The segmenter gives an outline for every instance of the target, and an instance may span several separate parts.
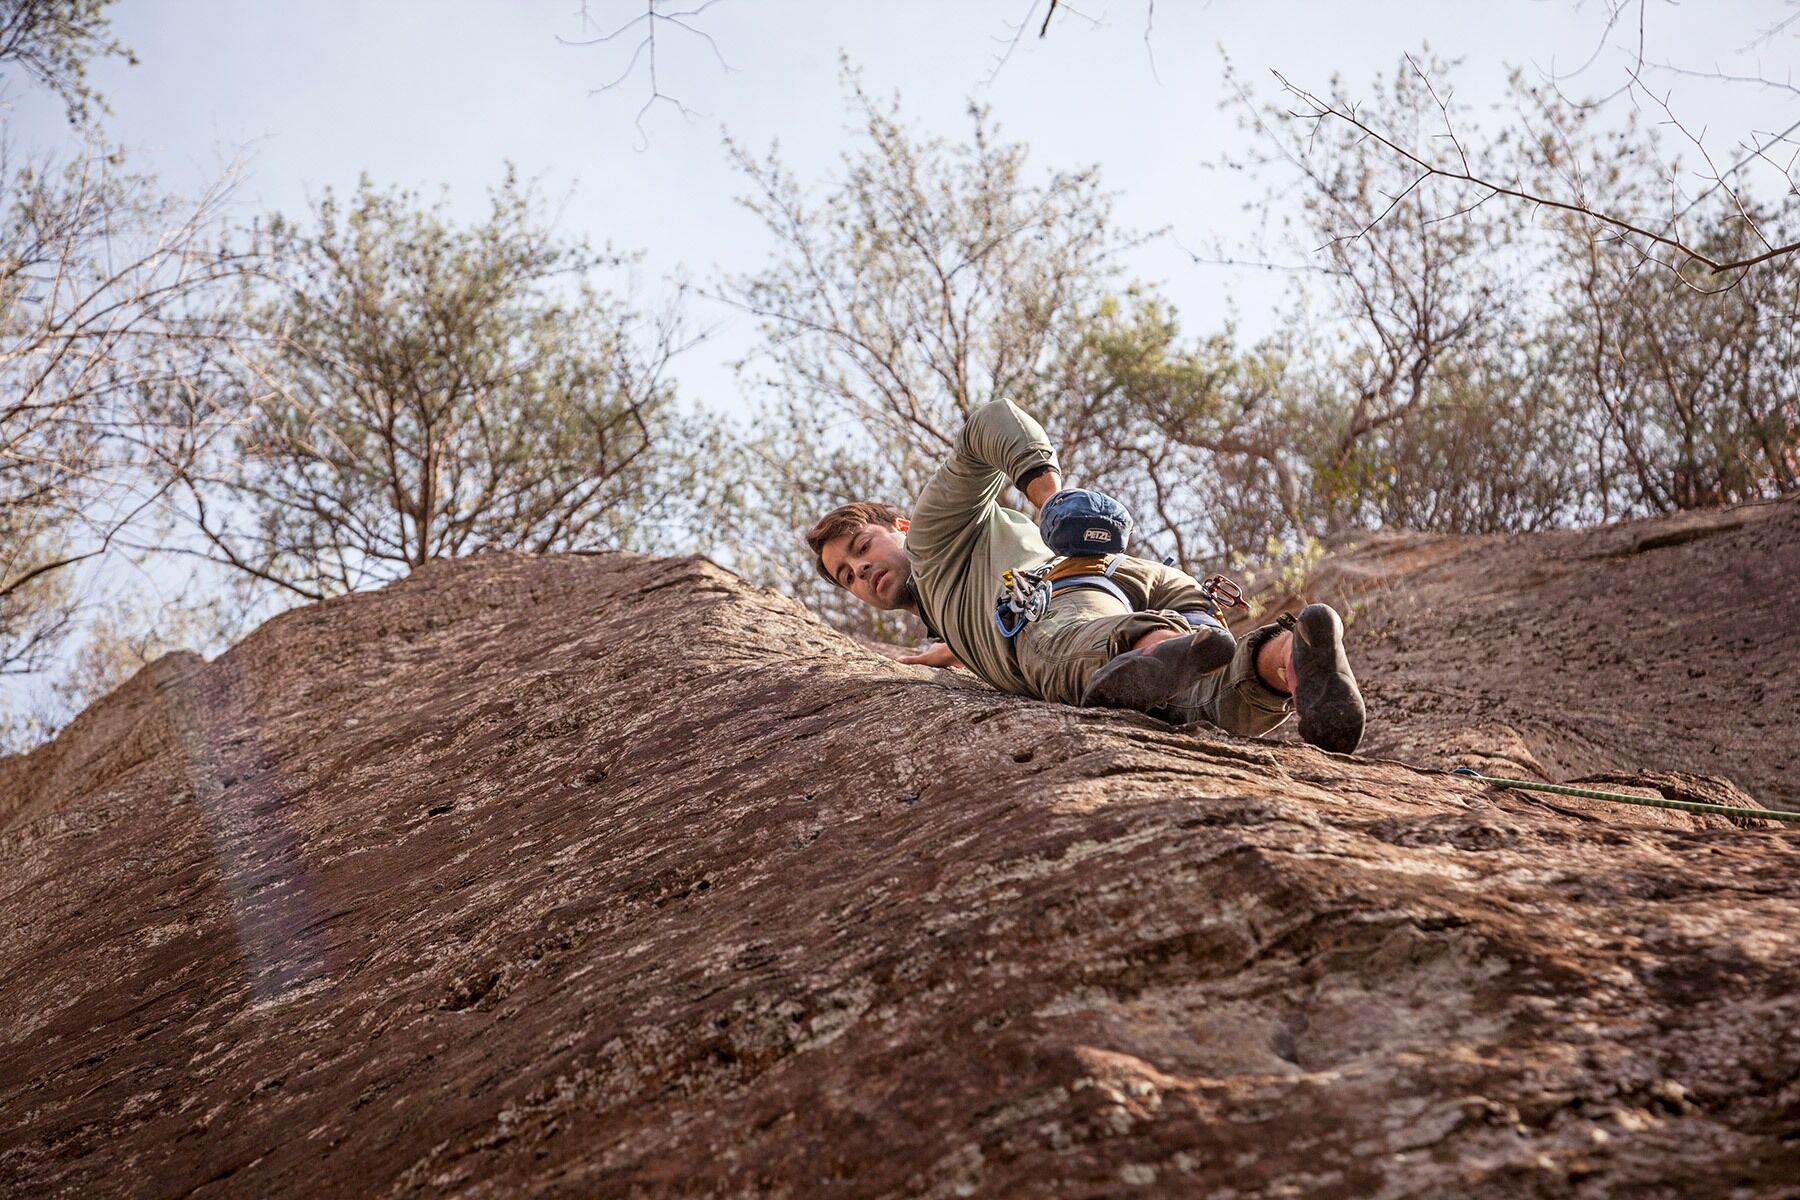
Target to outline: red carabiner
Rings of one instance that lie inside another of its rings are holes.
[[[1248,610],[1249,606],[1243,597],[1241,589],[1234,581],[1222,575],[1213,575],[1201,583],[1201,590],[1214,602],[1228,608],[1240,608]]]

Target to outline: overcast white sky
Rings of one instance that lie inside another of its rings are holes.
[[[609,93],[591,91],[624,71],[638,40],[634,29],[604,47],[559,45],[585,32],[578,0],[119,0],[114,25],[142,64],[101,64],[94,78],[115,109],[107,128],[139,165],[190,189],[244,147],[253,154],[239,200],[246,211],[299,209],[323,187],[350,188],[365,171],[377,182],[442,189],[472,216],[509,159],[566,203],[565,228],[643,255],[646,289],[679,269],[698,282],[763,263],[769,251],[755,222],[733,203],[741,188],[721,148],[724,133],[757,150],[777,139],[803,179],[826,173],[849,143],[837,67],[840,54],[861,69],[872,92],[898,91],[921,127],[953,137],[964,134],[969,97],[990,104],[1009,135],[1027,141],[1043,168],[1100,164],[1127,224],[1168,229],[1182,246],[1254,236],[1261,214],[1242,207],[1261,195],[1246,179],[1205,165],[1247,148],[1233,112],[1222,110],[1221,46],[1245,77],[1266,82],[1271,68],[1316,91],[1338,74],[1352,97],[1422,44],[1463,63],[1453,76],[1460,100],[1474,105],[1496,97],[1508,69],[1572,71],[1603,45],[1605,0],[1243,3],[1162,0],[1153,10],[1147,0],[1087,0],[1076,7],[1098,23],[1060,14],[1043,40],[1033,22],[998,76],[993,67],[1031,0],[719,0],[693,20],[714,45],[665,25],[658,42],[659,84],[701,116],[658,103],[635,124],[650,89],[646,62]],[[1796,44],[1781,38],[1746,56],[1737,49],[1796,8],[1791,0],[1646,0],[1646,58],[1705,68],[1717,63],[1784,76],[1793,64],[1766,61]],[[1167,240],[1138,252],[1131,271],[1163,284],[1192,331],[1214,329],[1234,308],[1248,333],[1268,327],[1287,278],[1267,272],[1195,265]],[[1786,128],[1800,97],[1717,88],[1668,76],[1679,111],[1726,153],[1748,128]],[[716,407],[735,408],[737,385],[726,364],[752,343],[749,320],[701,304],[695,316],[720,334],[678,368],[684,391]],[[40,147],[68,136],[59,111],[15,83],[14,141]],[[1571,87],[1616,88],[1637,33],[1631,21]],[[587,0],[588,33],[607,31],[643,11],[643,0]],[[697,8],[704,0],[661,0],[665,11]]]
[[[1570,71],[1598,55],[1568,89],[1603,94],[1622,82],[1637,24],[1604,37],[1606,0],[1182,2],[1144,0],[1086,0],[1037,38],[1044,0],[1002,71],[993,70],[1029,0],[719,0],[694,19],[713,44],[665,26],[658,41],[659,85],[700,116],[660,103],[635,122],[650,89],[646,63],[604,94],[592,91],[625,70],[638,38],[630,32],[605,47],[558,44],[585,33],[579,0],[119,0],[113,23],[141,64],[99,63],[92,77],[114,108],[106,128],[139,168],[190,190],[243,149],[252,157],[238,196],[243,213],[300,209],[324,187],[351,188],[358,178],[444,191],[454,207],[474,217],[509,159],[560,199],[564,229],[644,255],[642,288],[653,296],[676,271],[700,283],[764,263],[770,251],[755,221],[733,203],[741,188],[721,147],[724,133],[757,150],[777,140],[802,179],[818,179],[850,144],[837,63],[845,55],[878,95],[897,90],[918,126],[951,138],[964,135],[969,98],[989,104],[1008,135],[1029,142],[1040,168],[1100,165],[1127,225],[1167,228],[1185,246],[1252,238],[1262,219],[1256,186],[1206,165],[1248,149],[1233,112],[1222,110],[1221,47],[1245,77],[1266,82],[1271,68],[1316,91],[1338,74],[1351,97],[1423,44],[1454,61],[1458,101],[1475,106],[1494,100],[1509,69]],[[1788,78],[1793,32],[1745,51],[1758,33],[1797,13],[1796,0],[1644,0],[1646,60]],[[1194,264],[1166,238],[1136,251],[1129,271],[1161,285],[1194,333],[1208,332],[1232,315],[1252,337],[1273,324],[1288,275]],[[1685,120],[1729,161],[1738,139],[1800,119],[1800,94],[1660,76]],[[745,409],[730,363],[754,343],[750,321],[702,301],[693,317],[718,331],[676,369],[682,393],[726,412]],[[5,124],[14,149],[41,150],[70,142],[60,109],[15,77]],[[643,11],[643,0],[587,0],[587,34],[611,29]],[[704,0],[666,0],[664,10],[698,8]]]

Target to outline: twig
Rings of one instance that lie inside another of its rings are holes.
[[[1768,248],[1764,253],[1721,262],[1676,238],[1654,232],[1630,220],[1595,210],[1584,203],[1539,195],[1479,176],[1470,169],[1445,168],[1400,145],[1361,120],[1351,108],[1330,104],[1287,80],[1278,70],[1273,73],[1282,88],[1309,106],[1313,111],[1294,115],[1317,122],[1329,118],[1343,122],[1423,173],[1401,194],[1402,198],[1426,179],[1435,177],[1468,184],[1534,205],[1576,213],[1680,252],[1717,275],[1751,267],[1800,251],[1800,240]],[[1345,240],[1355,240],[1383,219],[1395,207],[1392,203],[1386,211],[1357,234]]]
[[[1340,268],[1323,267],[1310,264],[1284,264],[1255,260],[1204,256],[1190,249],[1172,236],[1172,242],[1197,265],[1204,265],[1254,269],[1274,272],[1305,273],[1332,275],[1345,275],[1345,271]]]
[[[1152,40],[1155,16],[1155,0],[1147,0],[1146,24],[1143,40],[1152,75],[1158,85],[1162,86],[1162,81],[1157,67]]]
[[[648,148],[648,136],[643,123],[645,117],[658,102],[671,104],[688,119],[704,115],[689,108],[682,100],[661,90],[658,69],[657,33],[659,24],[672,26],[704,41],[712,51],[722,71],[730,74],[734,69],[725,58],[716,40],[707,32],[691,23],[691,19],[704,14],[723,0],[700,0],[691,7],[672,11],[659,11],[658,4],[668,0],[645,0],[645,11],[607,31],[583,38],[556,38],[561,45],[581,47],[609,44],[629,31],[641,28],[641,35],[624,70],[616,77],[589,91],[590,97],[614,90],[634,75],[640,61],[647,60],[650,94],[635,115],[634,125],[639,136],[639,150]],[[587,0],[583,0],[578,13],[583,29],[600,29],[591,19]]]

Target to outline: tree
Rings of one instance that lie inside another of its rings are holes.
[[[1619,203],[1585,193],[1578,181],[1522,178],[1500,138],[1491,148],[1474,146],[1451,112],[1449,87],[1440,70],[1407,55],[1406,64],[1438,106],[1433,128],[1391,123],[1365,101],[1346,93],[1335,78],[1320,94],[1273,71],[1291,109],[1283,115],[1308,129],[1301,139],[1349,135],[1360,148],[1364,164],[1399,170],[1406,179],[1389,199],[1403,198],[1425,183],[1447,184],[1470,197],[1462,204],[1434,209],[1432,220],[1455,220],[1485,203],[1553,212],[1576,218],[1631,249],[1640,265],[1655,264],[1679,273],[1696,264],[1727,289],[1756,269],[1783,270],[1800,254],[1800,224],[1784,219],[1756,220],[1746,189],[1748,174],[1759,172],[1787,195],[1799,188],[1791,146],[1800,121],[1739,131],[1727,166],[1704,130],[1691,129],[1654,81],[1674,76],[1705,79],[1718,85],[1800,96],[1795,80],[1765,73],[1760,64],[1742,74],[1651,60],[1647,50],[1652,25],[1647,0],[1603,0],[1594,7],[1605,25],[1582,65],[1567,74],[1544,73],[1543,88],[1565,106],[1591,111],[1623,99],[1635,110],[1654,111],[1688,143],[1701,168],[1691,173],[1672,163],[1638,204]],[[1574,99],[1564,90],[1597,62],[1622,53],[1626,64],[1614,83],[1593,97]],[[1080,15],[1074,8],[1049,0],[1040,24],[1036,15],[1046,0],[1031,0],[998,64],[1002,65],[1028,28],[1046,38],[1058,16]],[[1790,14],[1747,33],[1739,55],[1800,36],[1800,23]],[[1148,48],[1155,25],[1155,0],[1145,0],[1144,42]],[[1375,211],[1363,229],[1372,229],[1400,210],[1396,206]],[[1740,225],[1723,242],[1694,233]]]
[[[184,415],[152,407],[146,397],[168,383],[171,357],[204,344],[217,333],[201,315],[200,299],[236,272],[237,262],[207,243],[231,184],[229,175],[197,201],[185,203],[160,193],[150,180],[124,172],[116,155],[91,142],[69,163],[0,161],[0,450],[0,673],[40,670],[70,625],[76,597],[69,576],[76,565],[103,555],[163,496],[168,484],[151,469],[181,459],[203,440]]]
[[[1800,432],[1800,286],[1793,272],[1761,272],[1715,293],[1705,272],[1657,273],[1644,277],[1633,254],[1573,226],[1569,231],[1573,304],[1567,327],[1582,348],[1579,379],[1592,393],[1596,409],[1595,454],[1615,466],[1607,475],[1605,501],[1608,512],[1661,512],[1737,503],[1795,491]],[[1742,229],[1729,227],[1697,240],[1729,255]]]
[[[1784,265],[1800,251],[1794,228],[1760,224],[1749,217],[1745,194],[1729,177],[1744,164],[1767,157],[1768,146],[1744,146],[1750,155],[1728,171],[1721,171],[1697,137],[1694,144],[1708,167],[1705,191],[1687,194],[1674,171],[1665,181],[1671,194],[1666,213],[1605,205],[1580,192],[1527,184],[1516,176],[1507,176],[1497,160],[1476,166],[1444,104],[1442,130],[1427,137],[1449,139],[1449,155],[1434,153],[1417,131],[1402,131],[1379,120],[1348,100],[1319,97],[1277,75],[1286,91],[1300,107],[1295,116],[1316,126],[1334,125],[1412,177],[1399,196],[1429,181],[1441,181],[1472,190],[1477,197],[1458,208],[1447,208],[1431,214],[1437,220],[1459,216],[1490,200],[1502,200],[1571,214],[1633,249],[1640,264],[1656,263],[1680,273],[1693,264],[1720,278],[1724,288],[1755,267]],[[1750,237],[1722,242],[1696,238],[1682,230],[1683,218],[1714,196],[1720,208],[1741,218]],[[1422,85],[1436,94],[1433,75],[1409,56],[1407,60]],[[1679,123],[1665,101],[1651,97],[1679,128]],[[1795,184],[1790,167],[1780,169],[1790,189]],[[1388,218],[1389,208],[1374,215],[1369,227]]]
[[[1076,409],[1047,410],[1041,382],[1045,369],[1072,347],[1116,276],[1115,253],[1130,241],[1111,221],[1111,203],[1092,170],[1028,177],[1026,146],[1000,141],[985,109],[970,108],[971,136],[963,144],[918,137],[902,122],[897,105],[882,106],[862,91],[852,75],[848,89],[864,138],[824,194],[813,200],[774,153],[760,160],[733,148],[753,191],[743,203],[762,220],[779,247],[777,260],[761,273],[724,281],[723,296],[764,323],[771,404],[762,437],[772,449],[760,468],[763,510],[817,512],[846,500],[883,496],[910,499],[947,454],[968,412],[989,399],[1019,400],[1076,447],[1082,429]],[[830,591],[813,585],[787,528],[767,551],[794,564],[788,578],[826,604]]]
[[[1566,386],[1591,408],[1586,441],[1602,515],[1654,513],[1732,503],[1796,490],[1794,460],[1800,429],[1795,397],[1800,391],[1800,275],[1790,268],[1710,272],[1696,257],[1672,269],[1646,271],[1642,248],[1580,215],[1564,212],[1547,222],[1557,248],[1545,271],[1561,297],[1554,319],[1563,339],[1577,351],[1566,357]],[[1550,92],[1530,91],[1528,109],[1542,134],[1526,146],[1521,178],[1563,180],[1596,202],[1619,209],[1648,207],[1663,183],[1646,165],[1668,157],[1661,137],[1634,122],[1609,136],[1595,130],[1591,113]],[[1758,230],[1800,224],[1800,204],[1791,193],[1782,204],[1765,208],[1740,186],[1730,212],[1697,213],[1684,224],[1684,235],[1715,262],[1743,258],[1763,243]]]
[[[493,193],[487,218],[466,228],[411,193],[379,190],[366,181],[344,202],[327,192],[305,226],[277,217],[253,231],[253,253],[261,268],[239,304],[244,317],[231,354],[193,367],[223,375],[224,410],[242,415],[213,452],[179,473],[205,553],[253,580],[299,598],[316,599],[392,580],[433,559],[494,547],[544,551],[654,540],[643,532],[682,480],[671,475],[672,388],[663,375],[679,334],[673,314],[649,323],[597,289],[595,272],[618,261],[553,233],[532,193],[510,177]]]
[[[1326,299],[1324,324],[1312,327],[1289,384],[1311,392],[1294,440],[1308,452],[1319,533],[1377,525],[1459,532],[1492,532],[1738,501],[1794,488],[1794,275],[1776,268],[1716,275],[1694,259],[1678,269],[1648,269],[1643,244],[1574,209],[1548,209],[1533,221],[1464,180],[1414,175],[1347,124],[1282,125],[1278,108],[1251,112],[1251,121],[1280,146],[1305,186],[1295,239],[1326,259],[1317,290]],[[1599,134],[1586,111],[1515,79],[1517,106],[1531,135],[1503,135],[1482,151],[1530,191],[1563,189],[1616,212],[1643,206],[1660,185],[1656,164],[1665,159],[1655,133],[1634,123]],[[1448,78],[1444,64],[1407,57],[1391,83],[1358,109],[1361,122],[1414,142],[1457,117],[1431,81]],[[1756,228],[1793,220],[1787,212],[1762,213],[1740,187],[1737,211],[1711,227],[1691,222],[1683,235],[1717,262],[1754,252]]]
[[[84,123],[95,108],[104,109],[104,102],[87,84],[86,67],[94,57],[119,56],[135,66],[136,56],[113,36],[107,11],[114,0],[0,0],[0,69],[12,64],[63,100],[71,123]]]
[[[85,129],[78,151],[66,159],[17,157],[8,143],[0,151],[0,676],[36,673],[52,662],[77,624],[84,598],[74,576],[79,565],[106,556],[163,495],[150,466],[180,458],[178,446],[198,443],[193,431],[169,427],[143,403],[175,347],[206,338],[209,332],[195,318],[197,300],[236,268],[207,244],[234,172],[228,171],[195,201],[183,202],[123,168],[119,154]],[[18,70],[62,100],[72,124],[82,125],[105,104],[86,81],[88,60],[111,55],[136,60],[110,33],[106,0],[0,0],[0,71]],[[0,717],[0,738],[18,749],[43,727],[38,714],[20,714],[11,703]]]
[[[1420,179],[1369,147],[1364,136],[1345,125],[1290,121],[1280,103],[1257,108],[1242,87],[1245,122],[1291,166],[1295,178],[1271,186],[1298,199],[1291,210],[1293,244],[1323,262],[1289,324],[1287,385],[1298,412],[1290,425],[1289,452],[1305,456],[1308,499],[1300,526],[1320,537],[1377,525],[1461,533],[1536,528],[1572,518],[1586,511],[1581,427],[1563,371],[1570,351],[1542,326],[1555,307],[1531,300],[1555,254],[1550,240],[1462,180]],[[1448,73],[1442,62],[1409,59],[1358,110],[1363,121],[1421,140],[1455,111],[1434,92],[1429,79]]]
[[[725,297],[764,322],[775,391],[784,405],[877,435],[868,448],[898,490],[910,496],[943,457],[970,409],[997,396],[1033,400],[1041,370],[1073,343],[1117,275],[1116,253],[1131,241],[1111,221],[1111,203],[1093,170],[1051,173],[1038,182],[1026,178],[1027,147],[999,141],[985,109],[971,107],[971,137],[963,144],[914,137],[893,106],[879,106],[851,80],[851,100],[863,125],[864,145],[825,194],[813,202],[773,154],[760,162],[737,150],[737,160],[756,190],[744,204],[763,220],[782,257],[761,274],[725,281]]]
[[[1102,302],[1076,343],[1047,373],[1046,388],[1059,397],[1052,411],[1077,411],[1084,438],[1066,456],[1077,477],[1125,501],[1138,519],[1135,545],[1143,553],[1172,553],[1184,570],[1205,575],[1236,559],[1260,555],[1271,542],[1291,542],[1305,530],[1305,461],[1291,443],[1296,414],[1288,393],[1287,362],[1273,345],[1239,351],[1228,332],[1185,344],[1173,309],[1153,295],[1140,290]]]

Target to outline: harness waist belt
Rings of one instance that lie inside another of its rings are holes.
[[[1048,567],[1035,570],[1008,571],[1003,575],[1001,596],[996,607],[995,620],[1001,635],[1010,640],[1029,623],[1040,618],[1055,595],[1076,588],[1094,588],[1112,595],[1130,612],[1145,611],[1145,602],[1133,596],[1112,577],[1120,562],[1120,555],[1084,555],[1065,558]],[[1224,629],[1215,602],[1212,611],[1186,611],[1181,614],[1192,627]]]
[[[1095,588],[1109,593],[1119,600],[1128,610],[1138,611],[1139,607],[1116,582],[1106,576],[1094,575],[1050,580],[1051,598],[1065,591],[1080,588]]]

